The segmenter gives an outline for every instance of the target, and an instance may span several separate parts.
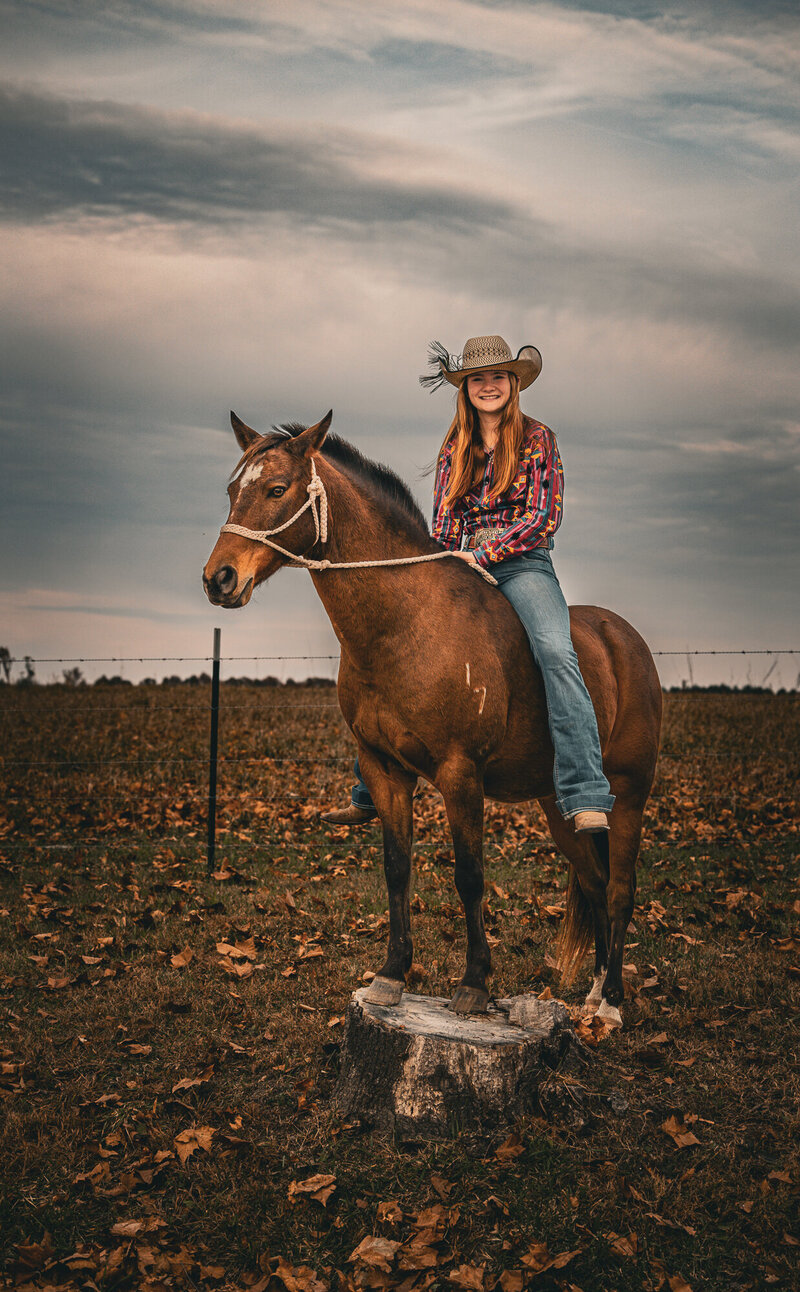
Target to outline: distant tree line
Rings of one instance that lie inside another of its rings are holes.
[[[225,685],[235,685],[261,687],[333,687],[336,683],[328,677],[312,677],[299,681],[292,679],[281,680],[273,676],[262,678],[241,677],[226,679]],[[22,662],[22,673],[12,680],[12,673],[16,660],[7,647],[0,645],[0,684],[31,685],[36,683],[34,661],[31,656],[25,656]],[[61,679],[53,684],[74,687],[132,686],[136,684],[120,675],[101,675],[92,683],[85,678],[79,666],[62,670]],[[185,685],[191,686],[210,685],[211,675],[204,672],[186,677],[175,675],[163,678],[161,682],[151,677],[143,679],[139,685],[151,687],[158,686]]]

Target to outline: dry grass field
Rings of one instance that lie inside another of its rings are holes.
[[[9,1283],[32,1289],[248,1289],[252,1292],[320,1292],[359,1288],[656,1290],[789,1288],[797,1285],[799,929],[796,783],[800,752],[799,696],[669,694],[657,788],[649,809],[636,913],[627,954],[625,1028],[596,1041],[584,1070],[556,1073],[540,1114],[480,1139],[457,1131],[449,1142],[394,1142],[337,1119],[330,1105],[349,993],[380,963],[387,928],[378,831],[323,829],[317,812],[344,797],[353,751],[330,687],[223,686],[217,871],[204,867],[208,687],[176,685],[4,688],[0,696],[4,793],[0,813],[0,941],[3,1271]],[[495,991],[560,991],[551,966],[567,876],[536,807],[487,807],[487,921],[495,946]],[[463,958],[463,929],[439,798],[427,788],[418,802],[415,894],[416,990],[448,995]],[[583,980],[564,999],[576,1004],[587,987]]]

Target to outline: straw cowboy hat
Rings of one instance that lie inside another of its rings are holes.
[[[518,376],[521,390],[529,386],[540,374],[542,367],[542,358],[537,348],[531,345],[522,347],[515,358],[510,348],[503,338],[497,335],[470,338],[465,344],[462,356],[452,355],[438,342],[432,342],[429,348],[429,366],[435,369],[434,373],[420,377],[420,384],[431,390],[438,388],[446,381],[457,388],[469,376],[484,370],[512,372]]]

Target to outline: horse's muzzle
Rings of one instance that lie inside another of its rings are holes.
[[[253,575],[249,576],[240,589],[238,571],[233,566],[223,565],[210,576],[203,574],[203,581],[204,589],[209,600],[213,604],[226,608],[238,608],[244,605],[249,601],[253,588]]]

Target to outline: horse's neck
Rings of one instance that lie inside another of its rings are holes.
[[[392,636],[419,611],[413,592],[412,581],[396,575],[392,569],[368,568],[312,572],[312,578],[339,640],[355,659],[374,660],[376,642]],[[327,491],[329,512],[327,545],[314,548],[314,558],[327,558],[332,563],[360,561],[376,561],[420,555],[436,549],[432,540],[423,534],[417,535],[409,528],[394,527],[381,510],[380,500],[331,464],[317,459],[317,469]]]

